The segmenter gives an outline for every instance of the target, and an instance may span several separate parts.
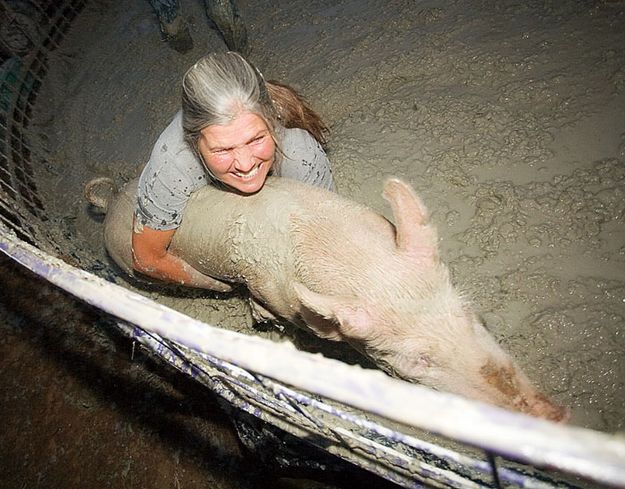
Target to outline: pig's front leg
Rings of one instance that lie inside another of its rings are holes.
[[[268,310],[255,299],[251,296],[247,299],[251,309],[252,318],[255,322],[259,323],[269,321],[276,321],[277,319],[275,315]]]

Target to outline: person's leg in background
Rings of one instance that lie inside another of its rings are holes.
[[[164,39],[173,49],[181,53],[185,53],[193,48],[193,43],[186,20],[180,14],[180,6],[178,0],[149,0],[156,14],[160,24],[160,28]]]

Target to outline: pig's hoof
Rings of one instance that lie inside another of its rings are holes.
[[[272,321],[268,320],[264,320],[266,321],[256,321],[253,325],[253,329],[260,332],[265,332],[269,331],[274,328],[273,327]]]
[[[265,333],[271,331],[275,331],[284,332],[284,327],[280,324],[272,320],[263,320],[257,321],[253,324],[253,329],[256,331]]]

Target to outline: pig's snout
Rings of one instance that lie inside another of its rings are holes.
[[[551,421],[565,423],[569,421],[571,415],[569,409],[555,404],[545,396],[543,394],[537,393],[531,403],[530,402],[528,413]]]
[[[556,422],[567,422],[570,417],[570,411],[566,408],[557,405],[546,396],[535,389],[527,378],[513,365],[499,366],[490,360],[480,369],[480,373],[486,382],[500,394],[498,397],[503,400],[497,404],[528,414]]]

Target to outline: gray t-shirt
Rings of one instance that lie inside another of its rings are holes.
[[[182,111],[179,111],[157,140],[147,164],[141,174],[138,187],[136,218],[141,224],[157,230],[170,230],[179,227],[184,209],[192,192],[206,185],[213,183],[204,165],[196,156],[184,140],[182,124]],[[295,179],[316,186],[334,191],[335,189],[328,159],[324,151],[316,140],[306,130],[279,128],[275,131],[279,146],[284,154],[276,150],[276,158],[280,160],[274,175]]]

